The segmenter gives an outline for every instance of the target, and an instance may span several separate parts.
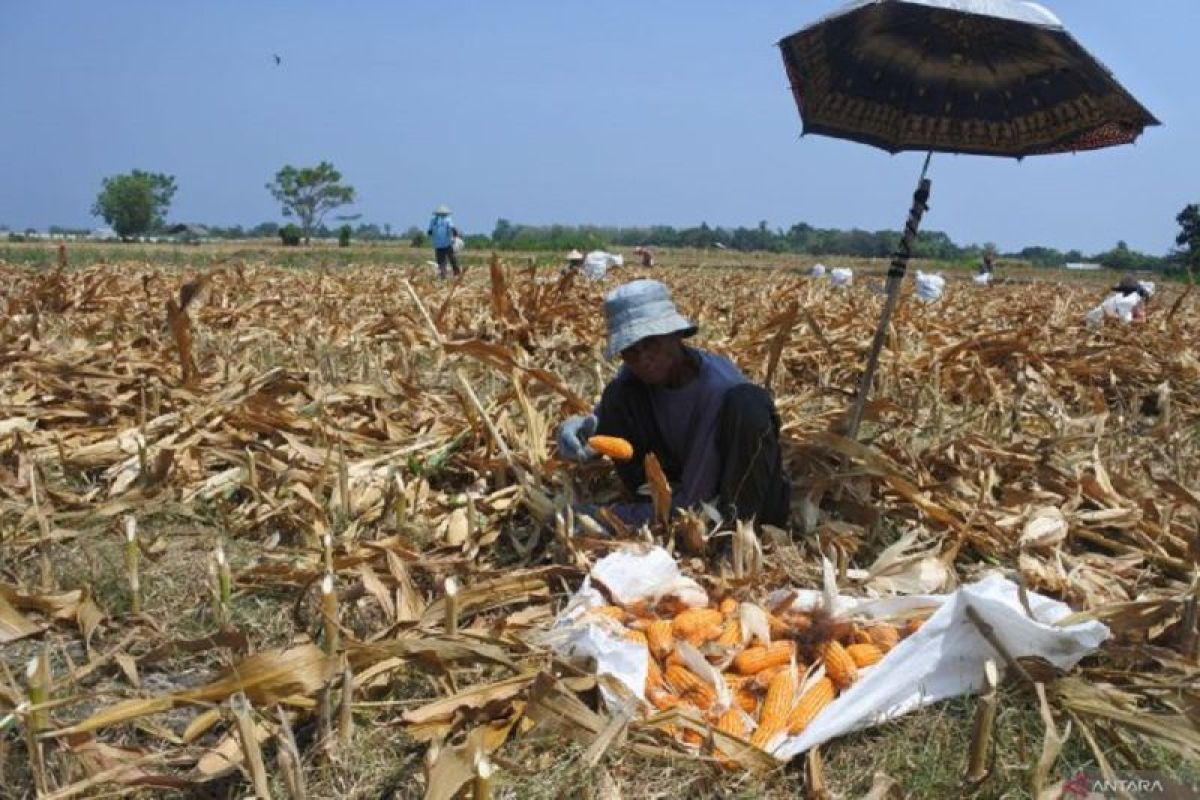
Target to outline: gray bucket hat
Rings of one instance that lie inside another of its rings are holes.
[[[668,288],[658,280],[640,279],[616,287],[606,297],[604,303],[608,340],[605,356],[612,358],[627,348],[648,337],[677,333],[689,338],[699,330],[697,325],[680,315],[672,301]]]
[[[434,216],[439,216],[450,215],[451,211],[449,207],[443,204],[438,206],[434,211]]]

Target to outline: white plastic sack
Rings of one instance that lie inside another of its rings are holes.
[[[601,250],[596,250],[588,253],[585,258],[582,269],[584,275],[593,280],[599,280],[604,278],[608,269],[615,267],[622,267],[624,263],[623,256],[609,253]]]
[[[1053,623],[1071,613],[1067,605],[1030,591],[1027,596],[1033,619],[1023,609],[1016,584],[996,574],[947,595],[895,596],[871,599],[838,595],[833,600],[834,613],[879,619],[922,608],[936,609],[918,631],[902,641],[877,664],[860,670],[860,679],[819,714],[802,734],[775,741],[773,753],[783,761],[852,731],[873,726],[942,699],[977,692],[982,687],[984,663],[990,658],[1002,667],[1004,663],[965,614],[972,606],[1013,657],[1040,656],[1061,669],[1068,669],[1097,648],[1108,636],[1108,629],[1096,620],[1060,628]],[[587,616],[587,611],[606,602],[592,584],[593,576],[605,585],[621,603],[679,593],[690,606],[708,603],[701,588],[680,573],[674,559],[660,547],[641,552],[619,551],[599,561],[545,638],[561,654],[594,658],[597,674],[613,676],[643,700],[649,658],[643,645],[622,638],[619,623],[601,616]],[[799,590],[793,607],[807,610],[822,600],[821,590]]]
[[[1088,328],[1097,328],[1103,321],[1105,317],[1105,310],[1103,306],[1097,306],[1089,311],[1085,316],[1085,323]]]
[[[853,271],[848,268],[833,268],[830,272],[830,279],[833,286],[843,287],[851,285],[853,281]]]
[[[813,265],[810,272],[811,277],[816,278],[822,278],[826,276],[827,269],[824,264],[818,263]]]
[[[978,273],[973,276],[973,281],[978,285],[986,286],[990,285],[991,277],[991,273]]]
[[[464,248],[465,244],[464,240],[461,237],[455,236],[452,242],[452,249],[455,253],[460,252]]]
[[[1150,281],[1139,281],[1138,284],[1141,289],[1145,292],[1147,296],[1151,296],[1154,294],[1156,286],[1154,282]]]
[[[915,277],[916,291],[919,298],[927,302],[931,302],[939,300],[944,290],[945,280],[943,276],[939,274],[930,274],[924,273],[918,270]]]
[[[1133,318],[1133,311],[1141,301],[1141,297],[1137,293],[1126,295],[1119,293],[1112,293],[1101,303],[1105,316],[1117,318],[1124,322],[1131,322]]]

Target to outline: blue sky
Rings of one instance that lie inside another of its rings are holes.
[[[97,224],[88,214],[102,177],[136,167],[175,175],[179,185],[170,219],[232,225],[282,219],[264,185],[281,165],[331,160],[358,190],[363,221],[423,226],[433,205],[448,203],[465,230],[489,233],[498,217],[532,223],[757,225],[900,228],[922,158],[914,153],[891,156],[863,145],[799,135],[800,124],[774,42],[841,4],[832,0],[672,0],[409,2],[60,2],[9,2],[0,7],[0,220],[12,228]],[[1163,254],[1173,245],[1179,209],[1200,199],[1200,106],[1194,93],[1199,0],[1050,0],[1047,5],[1165,125],[1148,131],[1135,147],[1015,161],[966,156],[934,156],[932,208],[924,223],[961,243],[994,241],[1008,250],[1032,243],[1097,252],[1124,238],[1133,248]]]

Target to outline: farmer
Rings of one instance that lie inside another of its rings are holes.
[[[633,251],[634,255],[640,256],[641,262],[641,266],[645,268],[652,268],[655,264],[653,248],[642,246],[638,246]]]
[[[454,249],[454,240],[460,235],[451,216],[451,211],[446,205],[440,205],[435,210],[427,231],[428,235],[431,237],[440,278],[447,278],[446,267],[448,261],[456,277],[462,274]]]
[[[1153,291],[1147,285],[1137,280],[1133,274],[1125,274],[1117,284],[1112,287],[1111,291],[1124,297],[1129,297],[1137,294],[1138,300],[1132,311],[1132,322],[1142,322],[1146,320],[1147,312],[1146,305]]]
[[[598,457],[587,441],[591,435],[617,436],[631,442],[634,458],[615,467],[627,492],[634,497],[645,482],[644,457],[653,451],[673,489],[672,506],[687,509],[705,501],[714,503],[724,516],[786,526],[791,489],[782,467],[779,439],[779,419],[772,400],[763,388],[749,382],[731,361],[717,354],[686,346],[683,341],[697,332],[697,325],[678,314],[666,286],[659,281],[642,279],[618,286],[604,299],[608,357],[620,356],[624,364],[606,388],[593,414],[570,417],[561,424],[558,434],[559,453],[565,458],[582,462]],[[652,518],[652,506],[645,501],[614,505],[611,509],[625,523],[636,526]]]
[[[584,258],[584,254],[577,249],[572,249],[566,256],[567,262],[560,271],[560,274],[577,273],[582,269]]]
[[[983,253],[982,260],[978,272],[979,275],[986,275],[990,277],[994,274],[995,262],[995,252],[989,249]]]

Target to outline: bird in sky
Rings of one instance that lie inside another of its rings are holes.
[[[281,65],[281,61],[282,61],[281,57],[277,54],[273,54],[273,58],[276,66],[277,66]]]

